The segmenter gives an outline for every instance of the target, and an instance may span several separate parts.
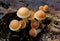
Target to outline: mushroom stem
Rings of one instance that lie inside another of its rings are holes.
[[[30,36],[34,37],[38,36],[36,35],[41,32],[41,29],[36,29],[38,30],[34,29],[30,29],[29,34]]]
[[[52,19],[54,16],[50,14],[47,14],[46,17],[49,17],[47,18]]]
[[[41,32],[41,29],[38,29],[36,30],[37,34]]]
[[[23,20],[27,23],[28,23],[28,19],[27,18],[23,18]]]

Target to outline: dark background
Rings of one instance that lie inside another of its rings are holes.
[[[24,6],[30,8],[28,9],[32,10],[36,11],[40,5],[44,5],[47,4],[50,8],[58,10],[60,10],[60,0],[0,0],[0,20],[2,16],[3,17],[2,15],[4,14],[16,12],[19,8]]]
[[[21,7],[24,6],[28,7],[29,9],[33,10],[37,9],[40,5],[43,5],[48,4],[50,8],[51,7],[55,9],[60,9],[60,0],[0,0],[0,7],[3,7],[5,9],[11,8],[16,10]]]

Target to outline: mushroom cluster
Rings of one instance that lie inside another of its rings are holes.
[[[47,16],[46,12],[48,11],[48,5],[43,5],[45,6],[39,6],[39,10],[35,12],[31,10],[30,11],[27,7],[23,7],[19,8],[16,14],[19,18],[22,18],[22,20],[19,20],[19,21],[15,19],[10,22],[9,26],[10,30],[14,31],[18,31],[18,30],[26,28],[26,25],[28,25],[27,22],[28,24],[30,20],[31,21],[31,25],[30,23],[31,29],[29,31],[29,35],[33,37],[36,37],[38,33],[42,32],[41,31],[44,27],[43,23],[42,25],[42,20],[45,20],[46,18],[46,14]]]
[[[10,30],[14,31],[18,31],[20,29],[24,29],[26,26],[26,22],[23,20],[18,21],[18,20],[15,19],[11,21],[9,25]]]

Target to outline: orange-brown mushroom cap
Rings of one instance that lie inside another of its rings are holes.
[[[26,26],[26,22],[24,20],[20,20],[19,22],[21,25],[21,29],[24,29]]]
[[[36,12],[34,16],[37,20],[42,20],[46,18],[46,13],[44,11],[40,10]]]
[[[31,23],[31,27],[35,29],[37,29],[39,26],[39,21],[35,20],[32,20]]]
[[[31,15],[28,16],[28,20],[30,20],[34,19],[34,11],[30,11],[29,14]]]
[[[19,25],[19,21],[17,20],[12,20],[9,25],[10,30],[15,31],[17,31],[20,27],[22,25]]]
[[[49,9],[48,5],[44,5],[43,10],[43,11],[47,12]]]
[[[43,10],[43,7],[45,6],[39,6],[39,10]]]
[[[34,29],[30,29],[29,34],[30,36],[35,37],[37,36],[36,30]]]

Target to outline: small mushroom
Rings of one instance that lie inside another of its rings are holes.
[[[39,6],[39,10],[41,10],[45,12],[47,12],[49,9],[48,5],[43,5],[45,6]]]
[[[35,20],[32,20],[31,23],[31,27],[35,29],[37,29],[39,26],[39,21]]]
[[[36,37],[39,32],[40,34],[41,30],[39,29],[35,30],[37,29],[30,29],[29,31],[29,35],[33,37]]]
[[[34,11],[31,10],[29,14],[31,15],[29,17],[28,15],[28,20],[33,20],[34,18]]]
[[[26,22],[23,20],[18,21],[20,22],[21,28],[22,29],[24,29],[26,26]]]
[[[44,5],[43,10],[43,11],[47,12],[49,9],[48,5]]]
[[[22,8],[18,9],[17,14],[18,17],[24,19],[26,21],[27,21],[27,17],[31,14],[29,14],[29,9],[25,7],[20,7]]]
[[[46,17],[46,13],[44,11],[40,10],[36,12],[34,16],[37,20],[44,20]]]
[[[45,6],[39,6],[39,10],[43,10],[43,7]]]
[[[15,31],[19,30],[21,27],[21,25],[20,25],[18,20],[14,19],[16,20],[12,20],[9,25],[10,30]]]

